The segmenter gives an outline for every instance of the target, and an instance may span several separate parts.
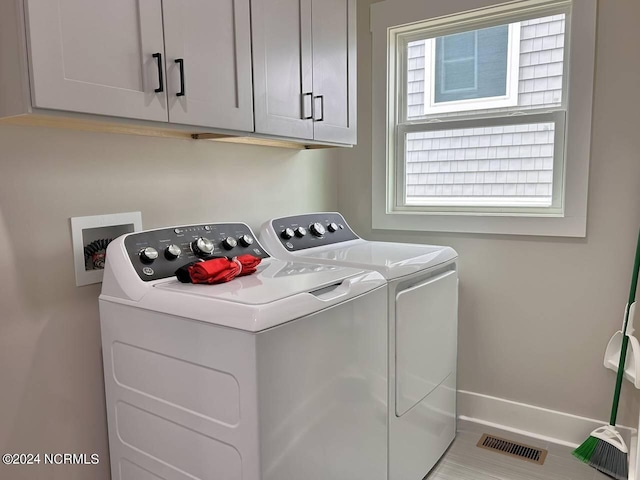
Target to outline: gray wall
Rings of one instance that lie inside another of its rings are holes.
[[[98,466],[0,466],[0,480],[108,480],[109,468],[97,298],[101,285],[75,287],[69,217],[141,210],[144,228],[198,222],[241,220],[256,228],[270,216],[336,208],[335,163],[330,150],[301,152],[271,148],[88,133],[20,127],[0,126],[0,267],[3,277],[0,289],[0,453],[99,453],[101,461]]]
[[[359,98],[359,135],[357,148],[340,152],[339,173],[339,207],[353,227],[366,238],[452,245],[460,253],[459,389],[467,390],[598,419],[607,419],[614,385],[614,373],[602,368],[602,358],[608,339],[620,325],[627,296],[637,232],[640,221],[640,134],[640,100],[635,92],[640,81],[640,65],[637,54],[640,32],[636,24],[640,16],[640,3],[635,0],[601,2],[598,17],[597,63],[588,212],[587,239],[371,231],[371,54],[368,0],[359,0]],[[629,425],[637,420],[637,406],[631,397],[632,390],[626,382],[622,421]],[[450,4],[468,4],[469,0],[451,0]],[[396,0],[400,9],[403,0]]]

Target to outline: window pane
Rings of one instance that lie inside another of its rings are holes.
[[[407,119],[414,120],[421,117],[452,117],[481,113],[561,107],[563,97],[563,88],[565,15],[559,14],[520,22],[513,25],[512,30],[517,29],[519,40],[515,42],[517,34],[513,34],[511,45],[509,41],[509,26],[505,25],[431,39],[409,42],[407,49]],[[472,39],[476,33],[478,37],[476,43],[477,53],[467,58],[473,44]],[[516,69],[513,76],[508,70],[508,65]],[[462,100],[463,104],[447,103]],[[503,104],[491,101],[503,99]]]
[[[451,35],[438,38],[439,47],[444,53],[443,60],[448,62],[463,59],[473,58],[476,54],[477,38],[477,31],[472,31],[459,34]]]
[[[436,53],[434,77],[434,103],[480,98],[503,96],[507,94],[507,74],[509,29],[506,25],[436,38]]]
[[[436,77],[436,102],[458,100],[468,98],[478,97],[477,67],[475,57],[470,59],[460,60],[453,62],[442,62],[440,70]]]
[[[407,205],[486,206],[534,206],[543,207],[552,205],[554,156],[554,122],[421,132],[406,134],[406,196],[405,201]]]

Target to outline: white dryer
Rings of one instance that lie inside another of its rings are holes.
[[[376,270],[388,279],[389,377],[389,480],[421,480],[436,463],[453,440],[456,432],[456,374],[458,307],[457,253],[451,247],[369,241],[359,238],[339,213],[315,213],[269,220],[262,226],[260,240],[270,253],[278,258]]]
[[[387,480],[387,375],[386,282],[379,273],[356,268],[283,261],[270,258],[246,224],[208,224],[136,232],[118,238],[109,245],[100,304],[100,310],[112,479],[123,480]],[[248,252],[263,259],[257,273],[217,285],[196,285],[177,282],[175,269],[200,258],[241,255]]]

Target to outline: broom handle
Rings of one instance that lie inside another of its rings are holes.
[[[613,402],[610,420],[610,425],[615,426],[616,421],[622,384],[624,374],[624,370],[629,339],[626,334],[629,318],[630,308],[635,299],[635,295],[637,287],[638,277],[640,266],[640,230],[639,232],[635,260],[630,289],[623,327],[623,337],[620,356]]]

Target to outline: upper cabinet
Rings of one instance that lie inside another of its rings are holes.
[[[107,3],[97,0],[26,0],[33,103],[35,107],[236,130],[253,131],[249,0],[122,0]]]
[[[109,3],[108,8],[100,0],[26,0],[26,7],[32,101],[33,107],[151,120],[168,121],[164,80],[164,47],[161,0],[122,0]]]
[[[356,29],[355,0],[252,0],[252,29],[253,47],[255,128],[258,133],[355,145],[357,139],[356,124]]]
[[[356,31],[355,0],[312,0],[313,60],[314,140],[352,144],[357,144],[356,119]]]
[[[356,0],[0,0],[0,120],[8,123],[48,125],[84,129],[234,141],[236,137],[251,137],[248,141],[287,145],[293,147],[356,144]]]
[[[249,0],[163,0],[164,32],[168,82],[169,122],[247,131],[253,131],[253,105],[251,59],[250,14]]]

